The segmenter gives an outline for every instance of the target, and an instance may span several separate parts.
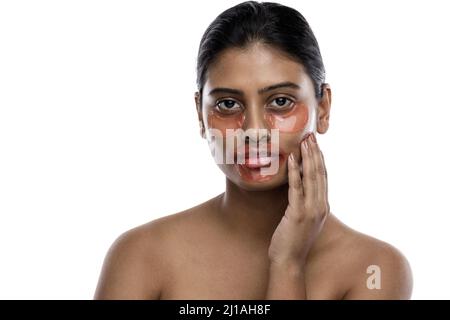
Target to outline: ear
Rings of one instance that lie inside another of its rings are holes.
[[[319,101],[318,105],[317,124],[317,132],[321,133],[322,134],[326,133],[329,127],[329,120],[331,104],[332,97],[331,94],[331,89],[328,83],[324,83],[323,85],[322,83],[322,96]]]
[[[202,138],[206,138],[205,133],[205,127],[203,121],[202,111],[201,104],[201,99],[199,91],[195,92],[195,101],[198,118],[200,129],[200,134]]]

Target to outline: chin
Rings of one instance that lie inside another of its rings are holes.
[[[241,180],[236,182],[233,181],[238,187],[247,191],[267,191],[275,189],[280,187],[286,184],[287,183],[287,179],[283,179],[282,181],[276,181],[275,179],[270,181],[255,183],[251,183],[244,181]]]

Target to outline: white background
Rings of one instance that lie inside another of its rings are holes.
[[[200,138],[194,103],[196,56],[200,39],[208,24],[219,14],[239,1],[0,1],[0,299],[92,299],[106,251],[117,236],[128,229],[159,217],[189,208],[222,192],[225,178],[210,156],[206,141]],[[448,83],[450,48],[448,37],[450,25],[447,1],[302,1],[280,2],[300,11],[309,22],[319,42],[333,95],[330,131],[318,137],[329,173],[329,197],[332,212],[353,228],[393,244],[408,257],[414,273],[414,299],[448,299],[450,259],[447,247],[450,242],[448,188],[450,155],[448,148],[450,109]]]

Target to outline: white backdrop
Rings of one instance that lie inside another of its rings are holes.
[[[225,178],[210,156],[206,141],[200,138],[194,103],[196,55],[200,39],[207,26],[219,13],[241,1],[0,1],[0,299],[92,299],[106,251],[117,236],[128,229],[159,217],[189,208],[222,192]],[[332,1],[279,1],[299,10],[309,22],[319,42],[333,95],[330,131],[318,137],[328,169],[331,211],[353,228],[388,242],[399,248],[409,259],[414,275],[413,299],[448,299],[450,259],[447,247],[450,242],[448,188],[450,155],[448,146],[450,109],[448,83],[450,48],[448,37],[450,26],[448,1]]]

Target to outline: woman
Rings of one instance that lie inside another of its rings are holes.
[[[406,258],[393,246],[353,230],[341,222],[330,211],[327,195],[327,179],[325,163],[314,133],[324,134],[328,130],[331,101],[331,88],[325,81],[325,71],[317,41],[304,17],[294,9],[274,3],[247,1],[226,10],[213,21],[204,34],[199,47],[197,70],[198,91],[195,96],[201,136],[207,140],[219,166],[226,176],[226,192],[199,205],[181,212],[157,219],[122,234],[111,247],[106,257],[95,295],[95,299],[409,299],[412,291],[412,274]],[[230,156],[232,161],[225,161],[223,155]],[[245,135],[231,135],[239,131]]]

